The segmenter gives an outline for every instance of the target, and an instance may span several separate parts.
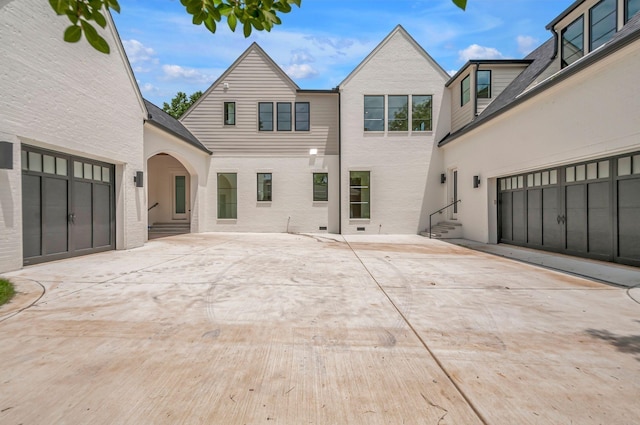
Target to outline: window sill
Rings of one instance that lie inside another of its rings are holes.
[[[349,224],[370,224],[370,218],[350,218],[349,220]]]
[[[218,223],[216,224],[237,224],[237,218],[228,218],[230,219],[222,218],[218,218],[216,222]]]
[[[259,207],[271,207],[272,203],[272,201],[257,201],[256,206]]]

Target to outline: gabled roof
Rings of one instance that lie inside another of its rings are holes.
[[[550,30],[559,22],[572,12],[582,4],[586,0],[578,0],[573,3],[559,15],[552,21],[546,26],[546,29]]]
[[[527,89],[535,80],[538,75],[548,67],[555,57],[555,38],[546,42],[527,57],[535,61],[524,71],[473,121],[454,133],[448,135],[437,144],[443,146],[505,112],[587,68],[596,62],[632,43],[640,41],[640,13],[635,16],[603,46],[591,52],[572,64],[528,90]]]
[[[528,65],[534,61],[530,59],[477,59],[473,60],[470,60],[455,74],[448,80],[444,87],[448,87],[461,75],[472,65],[507,65],[512,64],[519,65]]]
[[[392,37],[399,33],[406,37],[417,50],[432,64],[433,68],[440,72],[444,79],[448,79],[449,75],[411,36],[401,25],[397,25],[382,42],[377,45],[372,51],[338,86],[339,88],[345,84],[367,64],[389,41]]]
[[[212,154],[193,134],[182,125],[182,123],[152,103],[145,99],[144,101],[148,112],[148,120],[145,121],[177,137],[200,150],[209,154]]]
[[[289,86],[291,87],[292,91],[297,91],[301,90],[297,84],[278,66],[256,42],[253,42],[232,64],[203,94],[182,116],[180,120],[188,116],[195,107],[208,96],[208,94],[224,81],[231,72],[252,52],[256,52],[263,57],[276,73],[280,75]]]

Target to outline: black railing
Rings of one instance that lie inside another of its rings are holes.
[[[159,204],[157,201],[155,204],[148,208],[148,212],[149,211],[158,206]]]
[[[436,211],[429,215],[429,238],[432,238],[432,231],[431,233],[432,225],[432,216],[436,214],[441,213],[448,208],[457,204],[461,202],[461,200],[456,200],[448,205]]]

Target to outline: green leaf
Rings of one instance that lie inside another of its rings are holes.
[[[466,10],[467,0],[452,0],[454,4],[463,10]]]
[[[63,15],[69,7],[69,1],[67,0],[49,0],[52,9],[59,15]]]
[[[210,32],[215,33],[216,29],[216,24],[214,19],[213,19],[209,14],[205,20],[204,19],[204,24],[205,26]]]
[[[251,25],[248,21],[244,23],[243,27],[243,31],[245,38],[248,38],[251,34],[252,30],[252,26]]]
[[[230,14],[227,19],[228,24],[231,31],[235,32],[235,31],[237,24],[237,19],[235,15],[234,14]]]
[[[86,38],[90,45],[100,52],[107,54],[111,52],[108,44],[105,39],[100,36],[95,28],[91,24],[84,20],[81,20],[81,25],[84,32]]]
[[[108,0],[108,6],[111,10],[112,9],[118,13],[120,13],[120,6],[117,0]]]
[[[76,25],[72,25],[68,27],[67,28],[64,33],[64,41],[71,43],[74,43],[79,41],[81,37],[82,33],[82,30],[80,26]]]
[[[105,28],[107,23],[105,18],[104,15],[97,10],[94,10],[91,17],[100,27]]]

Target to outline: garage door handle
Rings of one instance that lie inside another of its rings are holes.
[[[560,224],[560,223],[565,224],[566,220],[566,218],[563,214],[562,216],[558,215],[557,218],[557,223]]]
[[[75,215],[76,214],[72,213],[68,215],[68,222],[72,224],[75,224]]]

